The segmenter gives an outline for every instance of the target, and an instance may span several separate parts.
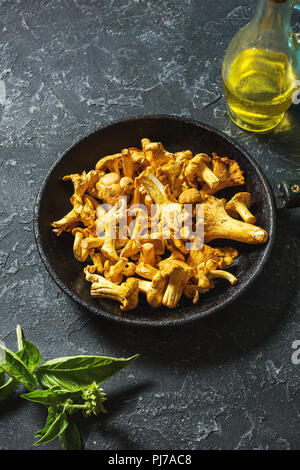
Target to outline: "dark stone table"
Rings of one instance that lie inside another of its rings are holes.
[[[141,358],[106,384],[108,415],[86,420],[78,418],[86,449],[299,449],[299,366],[292,363],[292,343],[300,338],[299,315],[299,268],[300,264],[299,209],[279,213],[275,248],[263,274],[240,300],[211,319],[176,329],[153,330],[128,328],[95,317],[70,300],[49,277],[37,253],[32,227],[33,211],[36,195],[50,167],[64,150],[83,136],[114,120],[128,116],[157,113],[191,117],[211,124],[234,138],[256,158],[272,184],[286,177],[300,176],[300,107],[294,106],[276,131],[262,136],[251,135],[237,128],[227,116],[221,81],[222,58],[232,37],[253,15],[255,2],[231,0],[152,0],[0,0],[0,30],[1,34],[0,75],[6,86],[7,98],[0,108],[1,208],[0,212],[1,320],[0,338],[11,348],[16,348],[15,325],[20,322],[27,337],[37,344],[45,358],[85,353],[124,356],[139,352]],[[0,403],[0,449],[32,449],[33,433],[44,425],[45,408],[22,400],[16,394]],[[44,447],[57,450],[61,446],[57,440]]]

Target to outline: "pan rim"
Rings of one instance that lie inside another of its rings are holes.
[[[98,316],[121,323],[128,325],[147,327],[176,326],[190,323],[198,320],[202,320],[224,309],[237,300],[253,283],[258,277],[262,271],[269,257],[273,247],[275,235],[276,219],[276,210],[274,197],[271,186],[267,180],[265,175],[260,166],[252,156],[232,138],[228,136],[223,132],[206,123],[196,120],[175,115],[161,114],[153,114],[149,115],[138,115],[122,119],[112,121],[109,123],[99,127],[87,135],[83,136],[76,142],[63,151],[51,166],[37,194],[34,207],[33,228],[34,235],[39,254],[46,269],[52,278],[64,293],[68,295],[71,299]],[[132,318],[117,316],[87,303],[65,285],[57,275],[55,271],[52,267],[43,248],[39,231],[39,221],[40,207],[45,188],[54,170],[66,155],[79,145],[109,127],[125,124],[128,122],[140,120],[160,120],[158,119],[176,120],[191,125],[203,128],[216,134],[224,139],[228,142],[246,157],[255,168],[261,179],[262,184],[268,197],[267,203],[270,208],[270,221],[269,238],[264,253],[259,261],[255,271],[245,284],[221,303],[209,308],[204,312],[200,313],[196,313],[182,318],[161,320],[140,320],[136,317]]]

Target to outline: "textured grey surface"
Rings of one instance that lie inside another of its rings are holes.
[[[299,314],[299,248],[300,210],[282,211],[278,218],[278,231],[274,251],[263,274],[251,289],[231,308],[206,321],[180,328],[157,331],[131,329],[98,319],[82,309],[63,294],[49,277],[37,255],[32,228],[33,210],[36,194],[51,165],[66,148],[98,127],[118,118],[146,113],[176,114],[204,121],[224,131],[245,147],[260,164],[272,184],[283,178],[300,177],[300,107],[294,107],[276,131],[264,136],[250,135],[235,127],[227,117],[221,84],[221,62],[232,36],[252,17],[255,2],[231,0],[164,0],[97,0],[8,1],[0,0],[0,78],[6,83],[7,101],[0,108],[0,160],[1,164],[0,237],[0,278],[0,338],[10,347],[16,348],[14,330],[17,323],[21,323],[27,337],[38,345],[46,360],[56,356],[86,353],[125,356],[140,352],[141,358],[110,381],[105,388],[109,396],[107,416],[88,420],[78,418],[87,449],[299,449],[299,366],[291,362],[292,342],[300,339]],[[0,449],[32,449],[33,433],[42,427],[45,413],[43,408],[15,396],[0,402]],[[46,447],[56,449],[61,446],[55,441]]]

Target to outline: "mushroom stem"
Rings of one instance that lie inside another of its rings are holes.
[[[234,275],[229,272],[221,270],[212,270],[211,272],[210,270],[207,276],[207,277],[211,279],[220,278],[225,279],[230,282],[231,285],[235,285],[238,281],[238,280]]]
[[[202,178],[204,182],[208,184],[209,187],[213,189],[214,188],[218,185],[219,181],[219,180],[215,174],[209,168],[204,162],[201,162],[199,170]]]
[[[101,250],[104,255],[108,258],[112,260],[118,261],[119,257],[116,251],[116,238],[114,228],[110,221],[106,221],[108,222],[105,225],[105,240],[103,245],[102,246]]]
[[[235,221],[231,223],[227,221],[221,221],[222,227],[222,231],[220,235],[216,237],[212,236],[205,236],[205,242],[208,242],[216,238],[222,238],[234,240],[242,243],[255,244],[265,243],[268,239],[268,235],[266,231],[257,226],[236,220],[232,219]]]
[[[249,210],[245,204],[240,203],[236,205],[236,210],[244,221],[247,223],[251,224],[255,224],[256,222],[256,218]]]
[[[95,237],[88,237],[82,241],[82,248],[86,249],[90,249],[101,248],[103,245],[105,241],[105,238]]]
[[[94,250],[90,253],[90,257],[92,260],[93,264],[92,268],[96,270],[98,274],[102,274],[103,272],[103,265],[101,255],[100,253],[95,253]]]
[[[139,291],[143,293],[143,294],[147,294],[148,291],[151,285],[151,282],[149,281],[138,279],[139,287]]]
[[[124,176],[127,177],[132,178],[133,176],[133,163],[128,149],[123,149],[122,152],[122,159]]]

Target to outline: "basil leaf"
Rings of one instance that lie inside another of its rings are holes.
[[[55,420],[58,415],[59,415],[59,411],[56,408],[52,407],[48,407],[48,413],[46,421],[44,428],[43,428],[35,433],[34,436],[35,438],[44,436],[46,432],[50,426]]]
[[[40,364],[42,360],[42,357],[37,347],[33,344],[24,338],[22,338],[23,346],[21,350],[16,353],[20,359],[21,359],[31,372],[35,369],[34,368]]]
[[[4,385],[5,381],[5,374],[4,370],[0,368],[0,387]]]
[[[58,389],[58,387],[53,387],[46,390],[42,390],[38,389],[32,392],[25,394],[23,394],[20,396],[30,401],[31,401],[43,404],[49,406],[54,406],[62,403],[69,398],[71,394],[70,391],[62,390]]]
[[[76,424],[69,420],[69,424],[68,426],[59,437],[61,444],[63,450],[81,450],[81,438],[77,427]]]
[[[53,420],[47,424],[49,425],[43,430],[42,429],[43,435],[40,440],[34,443],[34,445],[38,445],[52,441],[62,433],[64,432],[68,425],[68,421],[66,415],[64,411],[63,411],[56,416],[54,414],[54,420]]]
[[[100,356],[82,356],[78,356],[58,358],[47,362],[37,368],[35,372],[39,382],[44,387],[49,388],[55,385],[67,390],[74,391],[79,391],[89,386],[93,381],[99,385],[108,379],[138,357],[138,354],[129,358],[115,358]]]
[[[15,379],[10,377],[0,388],[0,398],[5,398],[11,394],[14,391],[17,386],[19,382]]]
[[[35,377],[31,374],[29,370],[23,362],[17,355],[1,344],[0,345],[0,350],[5,351],[5,362],[1,364],[1,368],[9,375],[14,378],[19,382],[20,382],[28,389],[32,391],[36,389],[36,381]]]

